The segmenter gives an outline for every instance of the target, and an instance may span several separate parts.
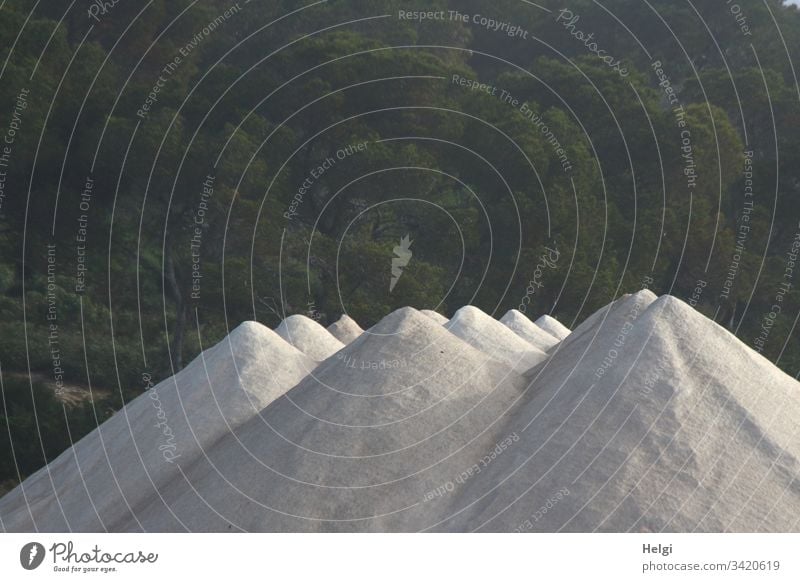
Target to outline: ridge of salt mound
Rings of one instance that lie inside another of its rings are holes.
[[[417,330],[421,330],[427,335],[434,333],[432,330],[437,329],[437,325],[431,323],[428,318],[424,317],[421,312],[411,307],[407,306],[397,309],[384,317],[374,325],[367,330],[374,335],[391,335],[404,333]],[[372,344],[365,339],[364,343]],[[442,337],[440,333],[438,337]]]
[[[447,523],[447,529],[497,531],[795,531],[800,510],[800,486],[796,485],[800,444],[796,437],[800,405],[800,384],[721,327],[673,296],[664,296],[649,303],[627,329],[621,346],[617,327],[604,325],[585,359],[587,363],[576,368],[568,351],[556,350],[546,366],[551,369],[531,382],[531,397],[516,410],[506,429],[518,432],[522,439],[492,465],[492,475],[479,475],[468,483],[465,498],[484,496],[474,509]],[[647,303],[647,295],[619,301],[629,309]],[[550,509],[536,521],[524,519],[545,505]],[[496,488],[500,477],[516,470],[513,476]]]
[[[571,330],[556,319],[549,315],[546,314],[539,317],[534,323],[540,328],[558,340],[564,340],[571,332]]]
[[[134,514],[109,525],[113,531],[227,531],[234,529],[264,531],[794,531],[800,510],[800,442],[795,438],[800,411],[800,384],[718,325],[676,298],[643,292],[623,297],[594,314],[553,350],[549,359],[522,378],[411,308],[395,311],[272,403],[231,433],[226,433],[161,487],[135,505]],[[91,513],[91,504],[77,498],[69,511]],[[0,502],[0,516],[9,515],[5,497]]]
[[[592,314],[552,350],[551,356],[558,352],[562,355],[551,364],[549,359],[544,365],[528,370],[526,377],[535,379],[542,375],[550,381],[563,374],[565,369],[577,370],[589,367],[594,371],[608,355],[608,351],[619,346],[607,345],[617,341],[658,297],[647,289],[636,293],[623,295],[615,301],[599,309]]]
[[[433,310],[424,309],[420,312],[434,320],[438,324],[442,325],[446,324],[449,320],[443,315]]]
[[[526,371],[547,359],[545,352],[529,343],[503,324],[499,322],[476,307],[471,305],[460,308],[444,327],[461,339],[495,359],[511,366],[517,371],[521,373]]]
[[[463,444],[476,439],[496,422],[524,388],[523,379],[412,308],[402,308],[388,315],[340,353],[327,360],[289,392],[242,426],[234,435],[226,435],[186,473],[191,487],[182,479],[175,479],[162,492],[169,507],[192,530],[225,531],[231,526],[249,531],[302,531],[415,530],[427,518],[422,495],[464,469]],[[157,503],[138,508],[136,513],[146,529],[160,531],[180,530],[180,524]],[[136,530],[138,525],[129,521],[121,529]]]
[[[223,434],[227,434],[302,379],[316,364],[268,328],[256,322],[244,322],[219,343],[203,352],[184,369],[129,402],[118,412],[0,500],[0,520],[7,531],[102,531],[114,523],[131,517],[125,501],[132,506],[157,496],[156,489],[173,477],[180,478],[179,468],[187,466]]]
[[[319,362],[326,359],[343,348],[344,344],[334,337],[328,330],[312,319],[300,314],[294,314],[284,319],[275,331],[279,336],[312,359]]]
[[[563,343],[567,344],[575,342],[589,334],[593,336],[600,327],[617,326],[619,318],[625,313],[631,312],[631,317],[636,318],[651,304],[659,298],[651,291],[647,289],[643,289],[637,292],[625,294],[614,301],[596,310],[572,331]]]
[[[515,309],[510,309],[499,321],[506,326],[519,336],[541,350],[546,352],[560,341],[532,322],[529,318],[519,311]]]
[[[340,318],[335,322],[328,326],[327,330],[338,340],[345,345],[349,344],[362,334],[364,330],[359,325],[356,321],[346,314],[342,314]]]

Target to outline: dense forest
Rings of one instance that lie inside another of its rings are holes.
[[[365,328],[400,306],[434,309],[447,315],[469,303],[497,316],[514,307],[533,315],[550,313],[571,327],[619,295],[646,287],[688,301],[793,376],[800,371],[800,340],[795,329],[800,311],[795,269],[800,240],[800,89],[793,61],[800,53],[800,13],[779,0],[734,4],[711,0],[573,0],[567,8],[556,0],[428,1],[333,0],[318,2],[195,0],[53,3],[13,0],[0,4],[0,377],[0,493],[32,472],[153,383],[171,375],[242,321],[254,319],[274,328],[286,314],[304,313],[327,325],[346,312]],[[407,253],[400,278],[391,269],[398,245]]]

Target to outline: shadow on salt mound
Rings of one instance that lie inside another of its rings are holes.
[[[193,530],[226,531],[230,525],[249,531],[292,531],[415,530],[431,518],[420,500],[426,491],[463,470],[465,459],[455,459],[461,448],[500,419],[524,386],[521,377],[467,344],[415,309],[403,308],[388,315],[340,353],[322,363],[313,373],[231,435],[224,436],[209,453],[209,460],[200,459],[186,474],[191,486],[176,478],[164,494],[169,507]],[[149,529],[159,531],[180,529],[174,518],[156,503],[141,508],[136,514]],[[399,367],[363,365],[378,362],[403,362]],[[380,517],[392,514],[391,525]],[[470,457],[469,466],[478,460]]]
[[[429,317],[439,324],[442,325],[446,324],[450,320],[443,315],[437,312],[432,310],[425,309],[420,312]]]
[[[571,355],[558,349],[531,387],[531,397],[517,409],[507,427],[521,435],[521,442],[493,464],[494,475],[480,475],[468,484],[473,495],[493,489],[498,475],[518,471],[474,513],[448,525],[458,530],[508,531],[522,528],[526,531],[795,531],[800,510],[800,486],[796,479],[800,456],[800,443],[796,437],[800,405],[800,384],[725,330],[678,299],[666,295],[648,303],[648,295],[623,297],[609,316],[616,325],[603,325],[597,340],[591,343],[583,364],[574,368]],[[617,344],[619,315],[638,309],[642,309]],[[549,510],[527,526],[522,518],[546,506]],[[567,490],[553,503],[555,492]],[[513,501],[513,511],[505,511]]]
[[[167,480],[180,475],[178,468],[189,464],[214,442],[240,425],[300,381],[316,364],[268,328],[256,322],[244,322],[222,341],[201,354],[179,373],[160,383],[130,402],[108,420],[0,500],[0,518],[7,531],[101,531],[124,519],[131,519],[128,508],[158,495],[157,491]]]
[[[523,339],[504,325],[474,306],[465,306],[458,310],[444,327],[455,335],[495,360],[508,364],[521,373],[548,359],[546,353]]]
[[[558,340],[564,340],[571,332],[571,330],[556,319],[546,314],[539,317],[534,323],[540,328]]]
[[[344,347],[344,344],[337,339],[327,330],[317,322],[301,314],[296,314],[288,317],[275,329],[276,333],[286,341],[314,360],[323,361]]]
[[[339,341],[346,345],[352,342],[363,333],[363,330],[356,321],[346,314],[343,314],[337,321],[328,326],[327,330]]]
[[[560,341],[533,323],[528,317],[516,309],[511,309],[499,321],[505,325],[520,337],[539,349],[546,352]]]

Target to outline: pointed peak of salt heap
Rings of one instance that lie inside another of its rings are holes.
[[[566,338],[571,332],[571,330],[553,317],[547,314],[546,314],[539,317],[534,323],[541,329],[560,341]]]
[[[458,337],[496,360],[510,365],[519,372],[523,372],[546,360],[547,356],[544,351],[534,346],[519,336],[504,325],[475,306],[469,305],[459,309],[444,327]]]
[[[419,502],[427,488],[436,488],[441,480],[462,471],[464,443],[487,435],[524,389],[524,379],[507,365],[493,360],[417,310],[405,307],[389,314],[345,348],[321,364],[290,391],[247,422],[236,434],[224,435],[181,479],[175,478],[162,496],[177,518],[165,511],[159,499],[136,513],[149,530],[179,530],[182,524],[190,530],[223,531],[231,524],[246,531],[272,531],[379,530],[387,526],[384,516],[407,521],[408,529],[417,529],[416,521],[428,513]],[[415,507],[413,514],[396,510]],[[399,522],[391,518],[392,530]],[[136,529],[132,522],[123,529]]]
[[[625,294],[621,296],[614,301],[598,309],[588,317],[570,333],[566,343],[570,343],[575,341],[589,331],[593,333],[597,331],[598,326],[607,326],[613,323],[612,320],[616,317],[625,312],[634,312],[637,316],[641,313],[659,297],[646,288],[637,292]]]
[[[339,341],[346,345],[350,343],[360,336],[364,331],[356,321],[347,314],[342,314],[340,318],[335,322],[328,326],[327,330]]]
[[[286,341],[314,360],[323,361],[344,347],[344,344],[334,337],[328,330],[312,319],[300,314],[296,314],[288,317],[276,328],[275,332]]]
[[[252,320],[248,320],[241,323],[231,331],[227,337],[231,338],[237,335],[249,335],[253,337],[266,334],[268,335],[273,330],[257,321]]]
[[[334,366],[333,362],[337,359],[349,362],[403,361],[421,369],[427,369],[429,373],[442,369],[463,366],[465,361],[478,362],[486,362],[490,359],[481,351],[450,332],[427,315],[411,307],[404,307],[391,312],[370,328],[327,363],[318,369],[319,374]]]
[[[460,392],[471,393],[471,389],[464,388],[461,383],[451,386],[452,378],[461,378],[467,369],[483,366],[484,371],[476,376],[483,379],[476,390],[481,391],[490,387],[487,374],[502,378],[510,375],[508,368],[450,332],[444,327],[414,308],[403,307],[387,315],[353,342],[318,367],[306,384],[321,383],[347,394],[356,392],[372,395],[383,392],[412,394],[421,389],[425,394]],[[323,402],[329,390],[325,390],[319,401],[309,404],[314,407]],[[414,397],[412,407],[418,407],[424,398]],[[379,408],[380,401],[373,400],[370,405]],[[435,380],[438,385],[435,389],[427,384]]]
[[[256,321],[245,321],[240,324],[230,331],[228,335],[217,344],[209,348],[208,352],[213,353],[218,350],[234,348],[236,351],[247,350],[252,346],[256,346],[267,343],[271,343],[273,348],[281,351],[288,355],[296,353],[298,350],[273,330],[266,326]]]
[[[372,327],[367,330],[368,334],[379,335],[386,335],[412,331],[417,328],[429,329],[436,326],[431,319],[412,307],[402,307],[392,312],[384,317]]]
[[[0,500],[0,521],[8,531],[100,531],[135,518],[135,506],[159,496],[159,490],[221,437],[238,427],[299,382],[317,363],[289,344],[276,333],[260,323],[247,321],[235,328],[220,342],[204,351],[177,374],[152,386],[83,438]]]
[[[87,437],[24,483],[25,499],[16,489],[0,500],[0,522],[9,531],[184,531],[226,531],[233,528],[258,531],[794,531],[800,510],[800,489],[797,485],[800,445],[796,437],[800,406],[800,384],[735,336],[678,299],[645,291],[624,296],[594,313],[523,379],[448,329],[461,327],[502,345],[492,333],[498,325],[524,344],[511,330],[474,307],[466,308],[445,327],[413,308],[398,309],[295,384],[296,368],[316,363],[259,323],[245,323],[173,378],[142,395],[101,426],[103,441]],[[250,408],[242,423],[209,423],[207,416],[218,405],[236,411],[249,404],[236,395],[282,373],[284,398],[274,398],[255,416]],[[179,448],[198,438],[202,454],[178,459],[180,471],[159,457],[162,433],[152,428],[156,405],[164,412]],[[68,521],[53,496],[52,477]],[[193,433],[181,424],[188,417]]]
[[[526,316],[521,312],[515,309],[511,309],[499,320],[515,333],[539,349],[546,352],[560,341],[535,324]]]
[[[696,358],[723,357],[731,362],[726,366],[726,376],[734,370],[742,370],[736,374],[744,374],[749,370],[765,368],[777,383],[786,380],[800,388],[800,383],[794,378],[785,373],[772,362],[723,326],[708,318],[679,298],[669,295],[663,295],[649,303],[641,318],[642,325],[649,328],[654,341],[669,341],[678,347],[685,343],[696,353]],[[760,385],[769,386],[772,382],[765,377],[760,381]],[[688,351],[684,349],[679,352],[685,355]]]
[[[425,309],[420,312],[433,319],[437,323],[441,325],[445,324],[450,320],[443,315],[433,310]]]
[[[748,531],[794,531],[800,507],[800,491],[796,486],[800,447],[795,435],[800,408],[800,384],[723,328],[675,297],[642,292],[621,297],[574,340],[565,340],[530,383],[532,397],[515,410],[507,428],[522,435],[520,446],[494,464],[498,475],[516,471],[480,514],[453,525],[454,529],[504,531],[520,527],[520,517],[546,504],[556,490],[569,492],[558,496],[558,505],[525,531]],[[481,492],[495,483],[481,475],[468,485]],[[504,511],[514,502],[514,511]]]

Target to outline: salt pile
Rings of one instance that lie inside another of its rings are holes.
[[[569,348],[576,363],[584,361],[583,354],[597,347],[596,342],[603,341],[603,334],[621,330],[627,321],[635,321],[642,312],[651,304],[657,300],[657,296],[649,290],[642,290],[636,293],[624,295],[611,303],[599,309],[588,317],[565,338],[560,343],[557,349],[561,351]],[[595,355],[602,357],[606,354],[601,351]]]
[[[421,502],[427,492],[441,485],[443,477],[460,470],[468,450],[470,463],[478,453],[480,440],[519,394],[525,384],[521,377],[479,352],[418,311],[406,307],[391,314],[340,353],[321,364],[310,376],[235,432],[222,439],[186,473],[192,488],[178,478],[161,492],[177,518],[194,530],[302,531],[415,530],[425,520],[428,509]],[[180,523],[157,503],[137,508],[137,516],[149,530],[176,530]],[[135,531],[139,526],[131,520],[124,529]]]
[[[534,323],[542,329],[557,339],[562,340],[570,334],[570,329],[551,316],[545,314],[538,318]]]
[[[323,361],[344,347],[343,343],[338,340],[327,330],[317,322],[303,315],[296,314],[285,318],[275,330],[276,334],[315,361]]]
[[[458,310],[445,326],[452,333],[496,360],[506,363],[519,372],[524,372],[548,358],[544,351],[534,346],[520,337],[504,325],[474,306],[465,306]]]
[[[347,345],[353,341],[363,333],[363,330],[356,321],[346,314],[344,314],[335,322],[328,326],[327,330],[338,340],[343,344]]]
[[[0,522],[8,531],[102,531],[125,519],[135,519],[128,508],[158,496],[157,489],[171,478],[180,478],[179,468],[187,466],[223,434],[233,430],[295,384],[317,365],[262,324],[247,322],[236,328],[225,340],[205,351],[175,376],[160,383],[127,404],[123,409],[0,500]]]
[[[132,511],[121,511],[105,525],[116,531],[631,531],[798,531],[800,511],[799,458],[800,384],[721,327],[677,299],[644,291],[624,296],[593,314],[522,375],[508,361],[519,356],[517,349],[534,349],[508,328],[473,307],[461,309],[445,327],[409,307],[394,312],[306,375],[291,389],[218,438],[174,472],[133,500]],[[69,526],[80,531],[101,529],[88,500],[69,451],[49,465],[69,503]],[[36,492],[37,527],[48,530],[67,530],[66,522],[47,495],[49,484],[42,471],[24,483],[26,492]],[[31,531],[33,523],[18,516],[25,510],[19,488],[0,501],[0,516],[8,530]],[[118,415],[101,427],[109,457],[131,463],[130,442],[106,428]],[[94,492],[109,491],[116,486],[106,473],[91,468],[84,476]],[[311,362],[295,350],[295,360],[275,356],[289,366]],[[143,485],[120,464],[119,478]]]
[[[652,294],[644,292],[619,300],[610,311],[595,319],[594,328],[585,329],[579,345],[560,347],[536,373],[530,388],[532,397],[518,409],[508,426],[522,437],[494,466],[498,474],[516,472],[501,487],[496,475],[480,475],[468,484],[474,495],[484,495],[483,500],[453,520],[439,525],[444,529],[502,531],[797,531],[800,512],[800,488],[797,484],[799,445],[797,434],[800,405],[800,385],[738,339],[679,300],[666,295],[652,302]],[[574,351],[590,347],[578,364]]]
[[[516,309],[511,309],[499,321],[505,325],[515,333],[539,349],[546,352],[558,343],[558,340],[550,334],[530,321],[526,316]]]
[[[421,311],[421,313],[431,318],[436,322],[441,325],[446,324],[449,320],[443,315],[435,311],[426,309]]]

